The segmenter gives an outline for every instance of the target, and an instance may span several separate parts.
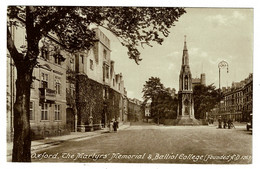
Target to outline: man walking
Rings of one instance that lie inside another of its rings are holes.
[[[117,120],[115,120],[113,124],[114,133],[115,132],[117,132],[118,124]]]

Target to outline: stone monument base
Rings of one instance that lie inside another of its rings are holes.
[[[194,118],[190,117],[187,117],[183,116],[185,117],[180,117],[176,119],[175,125],[192,126],[195,125],[201,125],[201,122],[198,120]]]

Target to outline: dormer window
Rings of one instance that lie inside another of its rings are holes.
[[[56,64],[62,65],[61,64],[61,62],[65,61],[65,58],[59,53],[55,53],[53,56]]]

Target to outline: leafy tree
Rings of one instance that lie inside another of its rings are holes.
[[[158,122],[159,122],[161,106],[160,103],[160,98],[163,93],[165,93],[165,89],[164,85],[160,82],[160,78],[156,77],[151,77],[145,84],[142,91],[143,93],[144,102],[146,103],[149,99],[151,102],[151,117],[152,117]]]
[[[143,91],[143,97],[145,101],[151,100],[153,102],[157,99],[160,94],[160,93],[164,92],[164,88],[165,88],[163,84],[160,82],[160,78],[156,77],[152,77],[147,81],[146,82],[146,83],[143,88],[142,93]]]
[[[193,88],[194,101],[194,106],[195,118],[198,119],[203,119],[207,118],[205,116],[206,112],[208,112],[214,108],[216,104],[220,101],[221,95],[220,97],[219,91],[215,86],[211,85],[207,86],[203,85],[198,85]]]
[[[32,73],[34,68],[37,63],[37,57],[39,54],[39,41],[44,37],[51,33],[56,35],[62,45],[62,48],[71,52],[91,48],[95,40],[95,32],[89,27],[93,24],[106,28],[119,38],[123,46],[127,47],[129,57],[138,63],[141,60],[138,48],[144,44],[151,46],[151,42],[156,42],[160,44],[163,42],[163,38],[169,35],[169,30],[185,11],[183,8],[171,8],[115,7],[78,7],[68,6],[64,7],[54,6],[8,6],[7,11],[8,18],[7,25],[7,48],[15,64],[17,72],[16,89],[16,100],[14,106],[14,135],[12,161],[17,162],[31,162],[31,145],[29,115],[30,87],[32,80]],[[25,27],[25,38],[27,42],[25,49],[21,52],[15,44],[10,31],[12,25]]]
[[[176,115],[177,107],[177,100],[172,97],[171,94],[172,94],[170,89],[169,88],[165,88],[163,84],[161,83],[159,78],[157,77],[151,77],[149,79],[144,86],[143,91],[144,105],[149,99],[151,102],[151,115],[158,124],[159,124],[159,119],[166,118],[174,118],[174,112]]]

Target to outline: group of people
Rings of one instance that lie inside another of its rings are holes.
[[[229,118],[227,121],[225,117],[223,120],[220,116],[218,119],[218,128],[224,128],[225,129],[226,128],[231,129],[232,127],[235,128],[235,127],[232,120]]]
[[[109,125],[110,128],[110,132],[115,131],[113,132],[117,132],[117,130],[119,126],[119,122],[116,120],[113,121],[113,119],[110,123],[110,127]]]

